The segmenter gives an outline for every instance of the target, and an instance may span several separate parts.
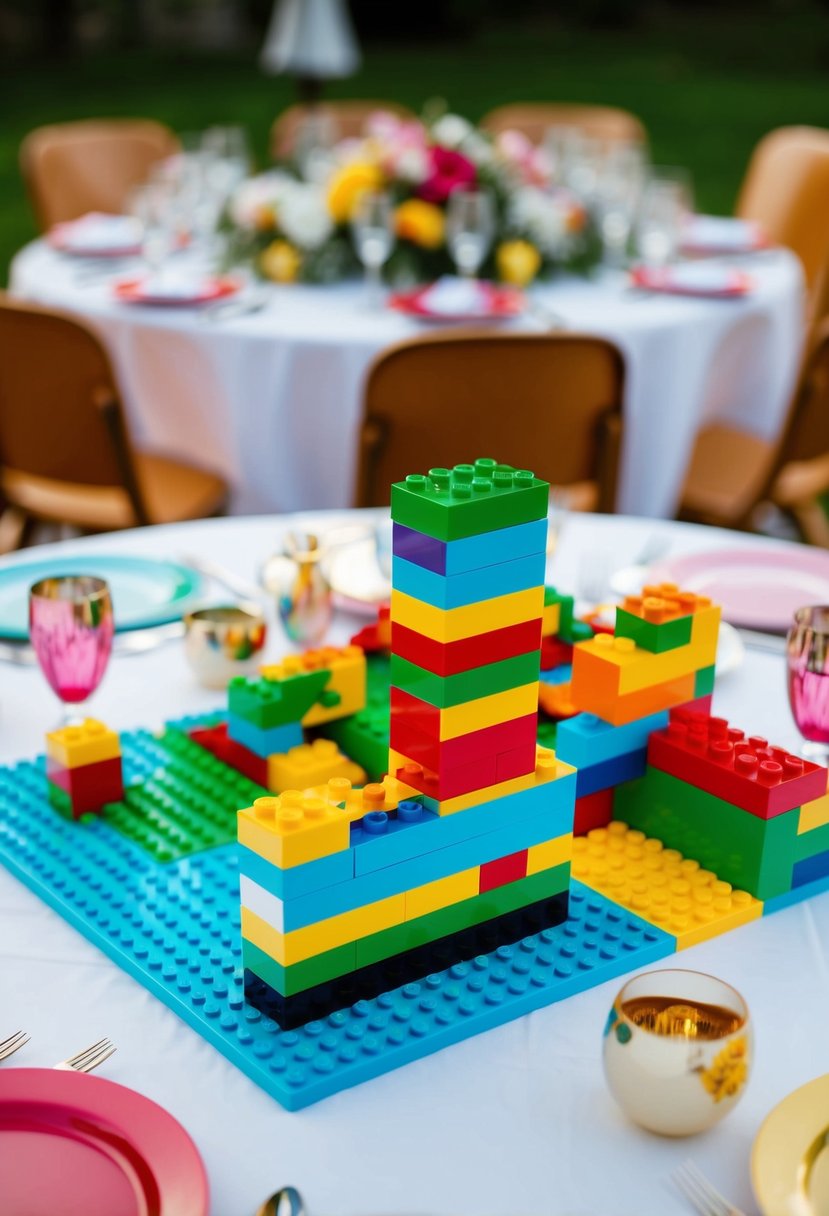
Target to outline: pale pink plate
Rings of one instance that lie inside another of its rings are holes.
[[[46,1069],[0,1069],[0,1207],[5,1216],[183,1216],[207,1216],[208,1188],[202,1161],[189,1135],[169,1113],[135,1091],[98,1077]]]
[[[241,285],[236,279],[222,276],[207,278],[191,289],[172,284],[169,291],[152,287],[144,278],[121,280],[114,285],[114,294],[118,300],[129,303],[168,307],[185,307],[210,303],[235,295],[239,292]]]
[[[723,607],[723,616],[732,624],[767,632],[784,633],[789,629],[795,609],[812,604],[829,604],[829,553],[804,547],[800,549],[758,548],[730,549],[686,555],[658,563],[649,574],[649,580],[673,582],[688,590],[708,596]]]
[[[690,262],[672,266],[657,267],[637,266],[630,271],[633,287],[648,291],[707,299],[728,299],[742,297],[751,291],[753,284],[750,276],[737,269],[706,262]]]
[[[523,312],[526,305],[524,293],[515,287],[484,282],[480,282],[480,302],[477,308],[449,312],[439,311],[429,306],[429,286],[392,293],[388,300],[389,307],[400,312],[427,320],[451,323],[456,322],[464,323],[514,317]]]

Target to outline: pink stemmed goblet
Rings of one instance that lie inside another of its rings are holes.
[[[829,605],[798,608],[787,638],[788,691],[792,714],[799,730],[806,741],[802,749],[803,754],[825,765],[829,759]]]
[[[85,701],[97,688],[105,672],[111,652],[114,632],[113,607],[108,585],[104,579],[82,575],[44,578],[31,587],[29,598],[29,617],[30,639],[42,670],[53,690],[67,707]],[[71,721],[71,711],[65,708],[64,722]]]

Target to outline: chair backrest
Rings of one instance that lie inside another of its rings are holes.
[[[270,148],[273,159],[285,159],[293,154],[298,136],[304,124],[311,118],[330,124],[335,139],[357,138],[363,134],[366,122],[371,115],[379,111],[388,112],[404,120],[414,120],[416,116],[412,109],[395,102],[383,100],[353,99],[315,103],[296,103],[286,108],[274,121],[271,128]]]
[[[806,461],[829,454],[829,319],[824,319],[815,332],[814,339],[805,357],[798,386],[786,425],[782,434],[776,470],[791,461]]]
[[[139,522],[145,515],[136,483],[131,450],[120,406],[115,378],[107,355],[97,337],[82,324],[62,314],[14,301],[0,292],[0,487],[5,478],[18,480],[27,476],[75,486],[117,487],[126,489]]]
[[[807,287],[814,298],[822,277],[829,267],[829,131],[808,127],[788,127],[774,130],[763,138],[754,150],[741,189],[736,209],[738,216],[759,222],[773,242],[790,248],[799,258],[803,266]]]
[[[628,111],[613,107],[572,103],[515,103],[495,108],[487,113],[481,121],[481,126],[495,136],[505,130],[520,130],[532,143],[539,144],[543,141],[547,129],[553,126],[569,126],[577,129],[586,135],[608,142],[634,142],[645,143],[647,138],[645,127],[637,117]]]
[[[601,338],[568,334],[521,334],[468,331],[425,336],[393,347],[379,356],[368,373],[359,443],[356,506],[387,505],[392,482],[434,466],[449,467],[478,455],[489,455],[517,467],[530,469],[559,488],[598,482],[600,509],[612,510],[625,366],[619,349]]]
[[[163,124],[150,120],[86,120],[36,128],[24,138],[20,151],[21,170],[41,229],[45,230],[56,223],[74,219],[91,211],[117,213],[123,210],[129,191],[146,179],[153,164],[175,152],[180,147],[174,133]]]

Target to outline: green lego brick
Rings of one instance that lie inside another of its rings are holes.
[[[715,675],[716,670],[714,665],[709,667],[700,669],[695,676],[694,695],[695,699],[701,697],[706,696],[712,693],[714,689]]]
[[[487,459],[477,459],[474,464],[458,464],[452,469],[432,468],[427,475],[411,474],[404,481],[391,485],[391,514],[394,521],[443,541],[459,539],[545,518],[548,506],[549,484],[535,477],[531,472]]]
[[[481,923],[507,912],[515,910],[564,891],[568,888],[570,876],[570,863],[566,862],[559,865],[417,918],[358,940],[356,944],[358,967],[365,966]]]
[[[795,858],[799,809],[764,820],[660,770],[649,767],[645,776],[619,786],[615,792],[613,816],[700,863],[702,867],[715,873],[722,879],[762,900],[773,898],[790,890]]]
[[[379,780],[388,770],[390,722],[389,693],[389,660],[387,655],[372,655],[367,657],[367,677],[366,704],[363,710],[351,716],[322,724],[311,732],[312,736],[329,738],[335,741],[343,753],[364,769],[371,781]]]
[[[573,623],[574,603],[573,596],[565,595],[557,591],[555,587],[547,585],[544,589],[544,608],[558,603],[560,609],[558,635],[563,638],[571,632]]]
[[[540,651],[537,650],[446,677],[439,676],[397,655],[391,655],[390,682],[396,687],[438,708],[448,708],[528,684],[539,679]]]
[[[150,760],[153,771],[145,779],[129,785],[122,801],[105,805],[103,815],[107,824],[143,848],[158,862],[166,863],[237,840],[237,809],[251,805],[254,799],[267,795],[268,791],[222,763],[179,730],[167,728],[158,739],[147,736],[144,746],[153,750]]]
[[[537,741],[539,746],[555,750],[556,745],[557,727],[557,722],[539,717],[537,728]]]
[[[795,861],[805,860],[818,855],[829,850],[829,823],[822,826],[796,836],[795,849]]]
[[[228,686],[228,711],[262,729],[300,721],[304,715],[320,698],[324,688],[331,678],[330,671],[323,669],[296,674],[279,680],[234,678]]]
[[[653,653],[663,653],[690,643],[693,618],[691,614],[657,623],[646,620],[617,606],[616,613],[615,636],[631,638],[638,647]]]
[[[304,961],[287,966],[280,964],[251,942],[242,938],[242,963],[283,996],[291,996],[354,971],[356,966],[356,948],[353,942],[331,949]]]
[[[582,641],[590,640],[594,635],[592,627],[586,622],[574,619],[566,632],[559,631],[559,636],[562,640],[571,644],[575,644]]]

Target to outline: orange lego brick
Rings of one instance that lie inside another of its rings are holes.
[[[579,712],[579,707],[575,704],[571,694],[571,682],[552,685],[542,681],[538,687],[538,706],[548,717],[559,720],[574,716]]]

